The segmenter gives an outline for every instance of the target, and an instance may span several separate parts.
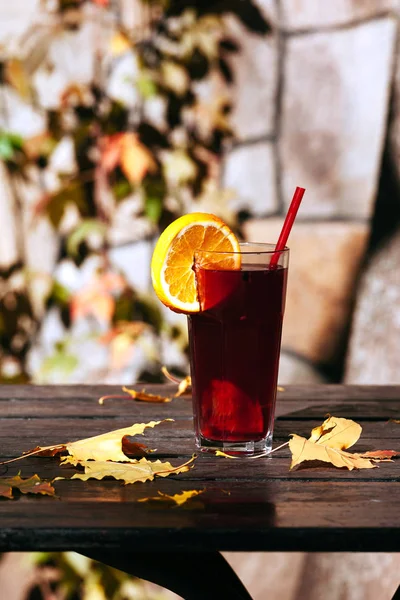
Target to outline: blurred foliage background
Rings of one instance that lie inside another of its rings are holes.
[[[186,370],[186,329],[164,319],[159,304],[145,291],[136,288],[113,258],[113,249],[138,238],[152,241],[171,220],[193,209],[219,211],[233,226],[237,225],[226,207],[226,193],[218,187],[222,149],[232,142],[230,88],[235,78],[229,58],[241,50],[226,32],[224,17],[232,13],[247,29],[266,34],[270,27],[255,4],[236,0],[215,2],[157,1],[135,2],[136,26],[125,28],[119,3],[108,0],[42,0],[40,16],[22,36],[2,50],[0,66],[0,155],[17,224],[15,259],[0,271],[0,382],[68,382],[158,380],[161,363],[175,361],[177,369]],[[13,127],[12,106],[15,101],[31,110],[21,131],[22,108],[17,128]],[[32,243],[24,230],[30,225],[40,232]],[[82,367],[82,357],[93,356],[89,367]],[[175,356],[165,356],[165,348],[175,346]],[[131,257],[131,270],[144,268]]]
[[[239,44],[227,35],[224,18],[231,13],[249,30],[267,34],[269,26],[254,3],[235,0],[218,2],[152,1],[135,2],[136,27],[126,28],[119,3],[108,0],[42,0],[40,16],[22,36],[0,50],[0,165],[16,224],[14,257],[0,271],[0,383],[118,382],[153,381],[161,379],[160,365],[173,362],[178,371],[186,372],[186,328],[167,321],[157,301],[144,289],[138,290],[113,258],[113,249],[136,240],[148,240],[151,246],[161,230],[179,215],[195,209],[218,211],[235,227],[235,221],[226,207],[226,194],[219,185],[222,150],[232,142],[230,89],[235,77],[228,58],[240,52]],[[155,600],[168,597],[164,591],[72,553],[30,555],[31,570],[22,587],[29,600]],[[132,255],[130,269],[136,271],[146,267]],[[25,232],[31,228],[39,233],[32,239]],[[18,121],[12,116],[16,104]]]

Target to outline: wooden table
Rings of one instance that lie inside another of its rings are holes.
[[[310,468],[289,472],[289,452],[286,447],[271,458],[231,460],[207,455],[199,456],[192,471],[151,482],[124,486],[116,481],[58,481],[55,485],[59,498],[23,496],[14,501],[0,500],[0,551],[75,550],[171,588],[187,598],[249,598],[217,551],[400,551],[400,462],[383,463],[376,469],[349,472],[332,468]],[[152,419],[173,418],[174,422],[160,425],[137,439],[158,450],[153,458],[168,458],[174,465],[183,462],[194,453],[190,398],[180,398],[166,404],[148,404],[127,399],[109,400],[102,407],[96,400],[105,393],[122,393],[119,387],[91,386],[1,386],[0,391],[0,460],[16,456],[33,447],[76,440]],[[356,447],[357,451],[373,449],[400,449],[400,425],[388,420],[400,417],[400,387],[331,386],[288,387],[278,395],[274,445],[287,441],[290,433],[308,436],[312,428],[322,422],[327,414],[355,419],[363,426],[363,433]],[[61,473],[57,458],[31,457],[9,465],[7,476],[22,471],[22,477],[37,473],[44,478],[53,478]],[[172,494],[191,489],[207,490],[180,508],[136,502],[141,498],[162,492]],[[148,386],[147,391],[173,393],[175,386]],[[210,590],[209,583],[214,571],[219,578]],[[62,474],[67,477],[74,469],[63,469]],[[157,562],[165,566],[158,572]]]

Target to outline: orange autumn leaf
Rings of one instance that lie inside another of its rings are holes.
[[[148,172],[153,172],[157,169],[157,165],[151,153],[146,146],[142,144],[138,136],[134,133],[118,133],[110,136],[103,137],[100,144],[101,152],[101,165],[107,173],[111,172],[119,165],[129,182],[134,185],[139,185],[142,181]]]
[[[133,133],[126,133],[123,137],[122,142],[120,162],[121,168],[128,180],[134,185],[139,185],[142,181],[148,172],[154,172],[157,167],[155,160],[149,150],[140,141],[137,135]]]
[[[151,452],[145,444],[137,443],[139,442],[134,442],[130,440],[129,436],[123,436],[121,441],[123,453],[130,457],[130,458],[135,457],[142,457],[146,456],[148,452]]]
[[[292,454],[291,470],[303,462],[316,461],[329,463],[338,468],[357,469],[373,468],[377,466],[376,463],[390,460],[399,453],[393,450],[373,451],[362,453],[351,453],[344,451],[355,444],[359,439],[362,429],[360,425],[351,420],[334,417],[329,417],[322,425],[313,429],[309,439],[293,434],[289,443],[289,447]]]
[[[77,292],[72,299],[70,306],[71,319],[74,321],[87,316],[93,316],[102,321],[110,324],[115,308],[115,300],[113,295],[121,292],[125,289],[126,285],[124,278],[117,274],[113,273],[107,273],[97,276],[94,280]]]
[[[371,458],[376,458],[383,462],[387,461],[391,461],[392,458],[400,454],[399,452],[392,450],[377,450],[375,451],[369,451],[362,453],[363,458],[364,457]]]
[[[103,292],[100,292],[94,285],[93,288],[88,287],[77,294],[73,299],[71,303],[71,318],[73,321],[88,316],[95,316],[98,320],[110,323],[115,309],[115,300],[109,295]]]
[[[118,133],[111,135],[102,137],[100,141],[101,159],[101,165],[106,172],[108,173],[114,170],[120,162],[122,147],[122,141],[124,137],[125,133]]]
[[[50,482],[44,481],[36,474],[28,478],[21,478],[19,474],[13,477],[0,478],[0,497],[11,499],[14,499],[13,490],[17,490],[23,494],[38,494],[42,495],[55,496],[55,490]]]

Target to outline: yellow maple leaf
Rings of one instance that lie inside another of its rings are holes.
[[[349,419],[334,417],[331,416],[323,422],[322,425],[313,429],[310,436],[309,441],[318,444],[322,444],[334,448],[344,450],[354,445],[358,440],[362,431],[362,427],[357,423]]]
[[[345,467],[352,471],[355,468],[373,468],[376,466],[371,459],[360,456],[362,455],[352,454],[339,449],[323,445],[313,443],[300,436],[293,434],[289,443],[289,447],[292,453],[292,461],[290,467],[291,471],[296,466],[305,461],[320,461],[330,463],[338,468]]]
[[[71,479],[79,479],[85,481],[92,479],[102,480],[106,477],[111,477],[115,479],[124,481],[125,484],[153,480],[155,476],[165,477],[173,473],[180,473],[187,472],[191,467],[196,457],[192,457],[189,461],[174,468],[169,462],[151,461],[145,458],[138,460],[134,460],[128,463],[115,462],[104,460],[89,460],[79,461],[80,466],[84,466],[84,473],[75,473]],[[56,480],[65,479],[59,476]]]
[[[70,456],[65,458],[64,461],[69,463],[76,464],[91,460],[96,461],[135,462],[135,459],[129,459],[124,453],[122,449],[122,439],[126,436],[134,436],[143,434],[145,428],[153,428],[163,421],[152,421],[148,423],[133,424],[132,426],[123,428],[92,437],[65,444],[66,449]],[[167,419],[164,421],[172,421],[172,419]]]
[[[178,506],[180,506],[186,502],[191,498],[201,494],[206,490],[188,490],[183,492],[172,495],[165,494],[159,491],[158,496],[141,498],[137,502],[159,502],[172,503]]]
[[[376,451],[361,453],[351,453],[344,451],[355,444],[361,435],[362,427],[354,421],[330,416],[322,425],[313,429],[309,439],[293,434],[289,443],[289,447],[292,454],[291,469],[306,461],[320,461],[329,463],[339,468],[345,467],[350,470],[356,469],[375,468],[377,462],[388,461],[398,453],[392,450]]]

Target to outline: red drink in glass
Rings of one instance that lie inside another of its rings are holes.
[[[282,325],[286,295],[288,250],[281,251],[277,266],[270,268],[269,263],[273,254],[271,246],[266,244],[242,244],[241,249],[241,270],[226,270],[207,268],[206,261],[196,258],[196,279],[202,312],[188,316],[196,443],[200,449],[220,449],[248,453],[253,453],[267,450],[271,447],[274,417]]]

